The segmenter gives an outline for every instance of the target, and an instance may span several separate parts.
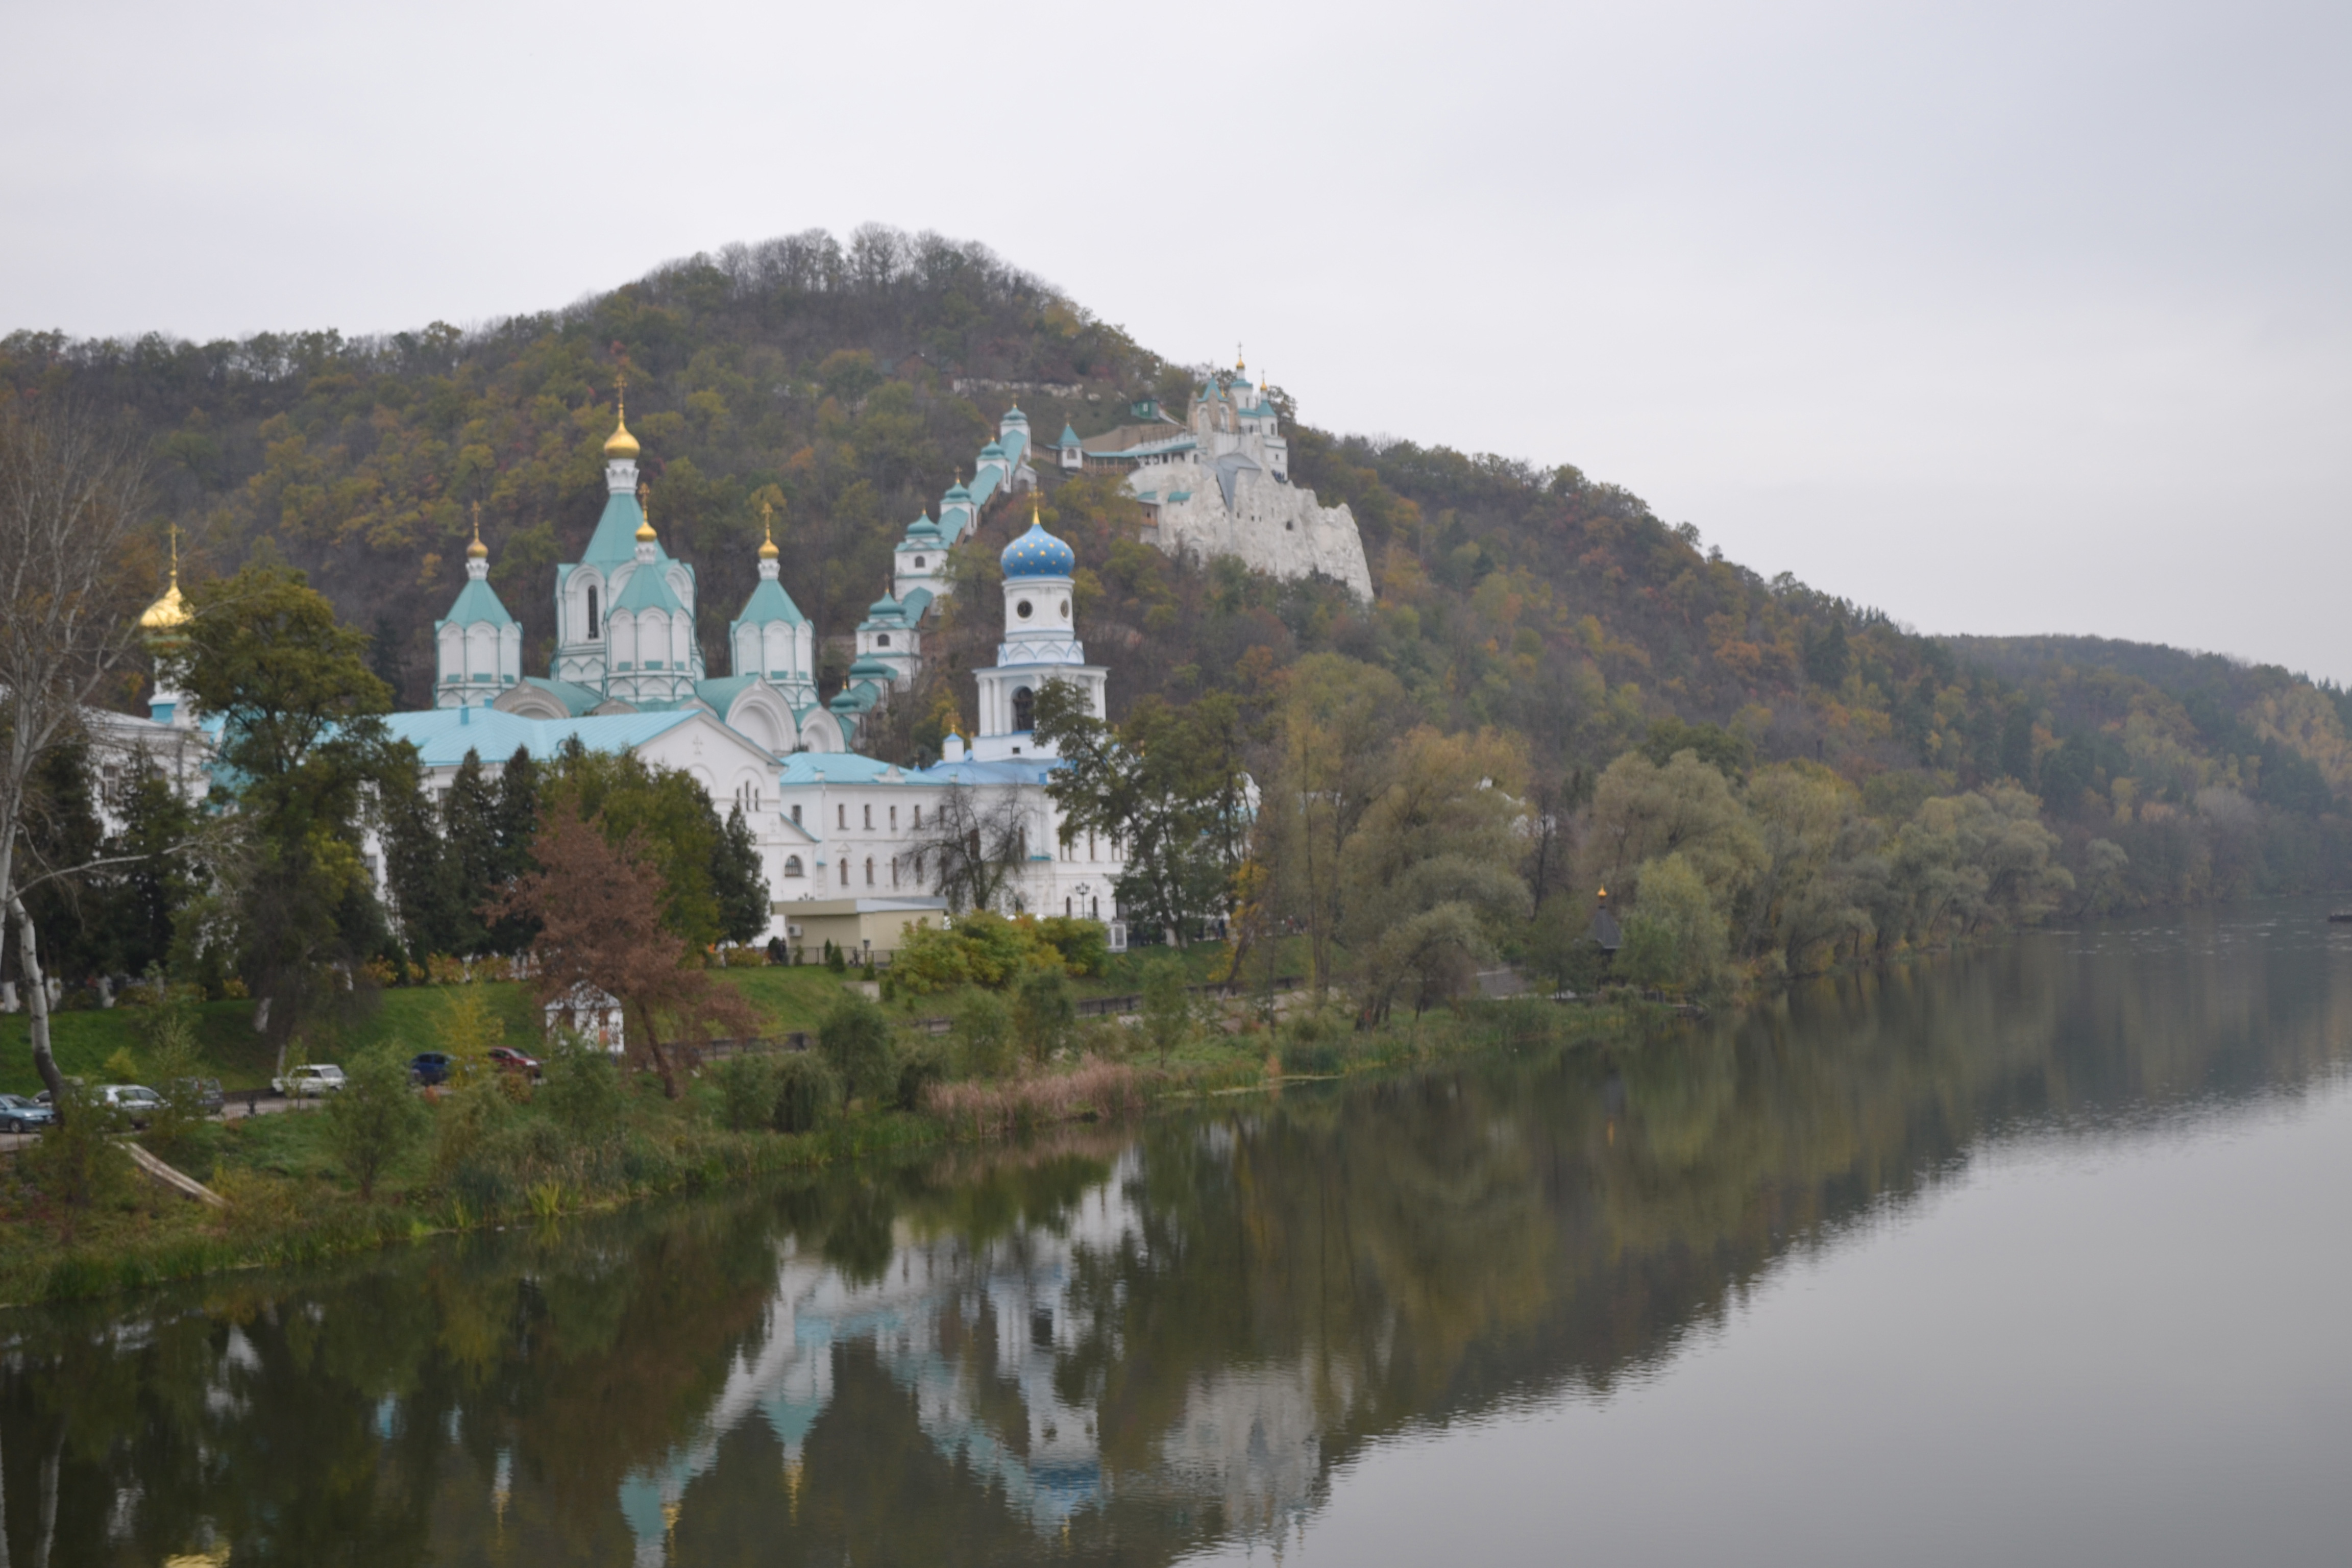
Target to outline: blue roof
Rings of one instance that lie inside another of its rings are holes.
[[[898,601],[887,591],[882,596],[868,606],[868,619],[888,618],[895,619],[900,616],[900,606]]]
[[[656,563],[634,571],[611,606],[614,612],[625,610],[633,612],[654,609],[683,613],[682,605],[666,581],[666,574]]]
[[[502,626],[516,624],[487,581],[469,579],[454,600],[448,614],[440,624],[455,623],[464,625],[488,623]]]
[[[693,683],[695,694],[719,715],[723,717],[733,701],[744,690],[759,683],[760,678],[755,674],[698,680]]]
[[[559,699],[574,716],[586,715],[605,700],[604,694],[592,688],[572,682],[539,677],[524,676],[521,683],[539,689]]]
[[[1058,441],[1058,447],[1069,447],[1080,445],[1080,438],[1072,426],[1066,423]]]
[[[942,763],[925,769],[900,770],[898,778],[886,777],[894,764],[851,752],[795,752],[783,759],[779,781],[784,785],[844,784],[898,784],[937,787],[961,784],[1035,784],[1045,783],[1053,770],[1063,765],[1058,760],[980,762],[970,759],[956,763]],[[846,691],[834,700],[839,706]]]
[[[763,578],[754,588],[747,600],[742,612],[730,626],[730,637],[735,628],[746,624],[760,625],[780,622],[793,626],[804,624],[805,618],[778,581]]]
[[[1019,422],[1025,425],[1028,418],[1016,404],[1009,408],[1003,416],[1004,420]]]
[[[1006,449],[996,440],[992,440],[980,450],[979,458],[983,462],[992,458],[1002,459],[1007,457]]]
[[[901,602],[902,616],[908,625],[919,624],[934,600],[934,595],[928,588],[917,587],[911,589]]]
[[[925,542],[935,541],[940,537],[940,526],[925,512],[908,527],[905,538],[910,542]]]
[[[976,509],[984,503],[997,489],[1000,480],[1000,471],[992,468],[976,478],[970,488],[970,497]]]
[[[868,654],[860,656],[849,668],[846,675],[859,680],[889,680],[895,679],[895,672],[891,667],[874,655]]]
[[[1046,531],[1039,522],[1033,521],[1032,527],[1005,548],[1001,557],[1005,578],[1070,576],[1075,570],[1075,552],[1066,542]]]
[[[960,480],[943,493],[943,502],[968,501],[971,499],[968,487]]]
[[[635,559],[635,532],[646,520],[634,493],[617,492],[610,493],[594,532],[580,564],[614,565]],[[655,549],[657,560],[663,555],[657,542]]]
[[[584,717],[562,720],[529,719],[487,708],[443,709],[389,714],[384,721],[391,738],[415,745],[424,766],[457,766],[470,750],[489,761],[502,761],[520,748],[538,760],[548,760],[565,741],[576,736],[588,751],[613,753],[629,751],[688,721],[697,710]]]

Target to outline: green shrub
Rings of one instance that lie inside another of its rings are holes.
[[[19,1170],[58,1211],[63,1236],[69,1240],[79,1216],[93,1208],[117,1201],[128,1192],[132,1176],[130,1162],[113,1140],[121,1126],[118,1115],[77,1081],[68,1079],[63,1097],[58,1103],[58,1120],[44,1136],[19,1156]]]
[[[925,1088],[948,1079],[948,1051],[934,1038],[925,1037],[907,1043],[897,1054],[894,1102],[903,1110],[919,1110]]]
[[[346,1172],[357,1182],[362,1200],[373,1199],[375,1183],[384,1169],[415,1143],[426,1111],[410,1088],[403,1055],[395,1045],[385,1044],[365,1050],[345,1064],[345,1087],[328,1100],[324,1111],[329,1142]]]
[[[979,991],[971,994],[956,1012],[953,1036],[965,1076],[991,1077],[1003,1074],[1012,1068],[1010,1015],[1004,1000],[992,992]]]
[[[773,1066],[765,1056],[747,1054],[729,1058],[717,1073],[724,1122],[731,1131],[746,1131],[767,1127],[773,1121],[777,1093]]]
[[[1091,976],[1103,974],[1110,960],[1107,927],[1097,920],[1072,917],[1049,917],[1037,921],[1038,935],[1057,952],[1066,971],[1072,975]]]
[[[1164,1067],[1172,1051],[1186,1041],[1192,1029],[1192,1012],[1182,963],[1180,959],[1165,958],[1145,965],[1141,989],[1141,1021],[1144,1036]]]
[[[1013,1010],[1013,1030],[1033,1061],[1043,1064],[1067,1045],[1076,1022],[1076,1004],[1066,977],[1059,969],[1040,970],[1024,974],[1016,992]]]
[[[772,1124],[778,1132],[803,1133],[818,1131],[831,1120],[842,1099],[841,1082],[826,1061],[814,1052],[793,1052],[785,1054],[775,1063]]]
[[[583,1147],[608,1149],[616,1144],[621,1133],[625,1092],[617,1059],[607,1050],[566,1033],[544,1061],[544,1079],[533,1100],[574,1142]]]
[[[845,1094],[853,1098],[878,1093],[887,1086],[892,1073],[892,1029],[887,1015],[873,1002],[859,994],[845,994],[819,1024],[818,1050],[839,1078]]]

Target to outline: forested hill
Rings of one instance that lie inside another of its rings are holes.
[[[373,340],[319,331],[218,342],[84,341],[23,330],[0,340],[0,390],[126,410],[156,436],[161,515],[179,521],[192,573],[224,573],[259,554],[298,563],[376,644],[376,662],[409,705],[427,698],[431,623],[452,600],[476,502],[500,595],[526,626],[526,668],[543,669],[552,628],[551,564],[578,555],[598,514],[615,372],[625,371],[657,528],[700,575],[706,658],[720,668],[724,624],[751,588],[761,500],[782,503],[785,584],[827,637],[844,637],[887,580],[891,543],[956,476],[1017,399],[1039,436],[1108,429],[1147,393],[1181,409],[1195,377],[980,247],[869,227],[843,243],[816,232],[685,260],[566,309],[461,331],[442,323]],[[1080,552],[1082,635],[1111,670],[1114,708],[1225,689],[1256,703],[1302,654],[1328,649],[1391,669],[1441,728],[1493,725],[1522,734],[1539,784],[1564,793],[1661,724],[1715,724],[1730,756],[1822,763],[1853,782],[1874,814],[1899,816],[1927,796],[2011,778],[2038,792],[2073,856],[2095,835],[2122,843],[2149,900],[2341,879],[2352,761],[2339,695],[2281,670],[2095,639],[1931,639],[1783,576],[1768,581],[1658,520],[1637,496],[1574,469],[1321,433],[1276,389],[1292,422],[1295,478],[1355,510],[1379,591],[1368,607],[1329,584],[1277,584],[1233,568],[1171,563],[1137,541],[1139,516],[1111,475],[1045,476],[1048,520]],[[879,745],[911,756],[927,750],[971,695],[950,678],[904,702]],[[966,663],[993,642],[992,617],[967,613],[938,646]],[[992,551],[961,563],[975,589],[993,581]],[[2252,832],[2256,852],[2216,856],[2214,843]],[[1012,519],[1000,506],[982,537],[1002,541]]]

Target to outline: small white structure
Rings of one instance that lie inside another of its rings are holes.
[[[625,1049],[624,1011],[618,999],[599,988],[583,983],[574,985],[544,1006],[546,1036],[552,1040],[563,1031],[584,1042],[593,1042],[615,1056]]]

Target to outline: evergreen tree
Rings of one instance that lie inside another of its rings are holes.
[[[404,749],[379,792],[378,808],[385,857],[385,878],[396,911],[399,937],[411,963],[421,967],[432,953],[454,952],[457,943],[456,900],[436,806],[422,787],[413,749]]]
[[[195,833],[199,814],[159,768],[142,760],[121,784],[117,805],[123,825],[103,848],[107,858],[129,857],[127,863],[109,869],[104,889],[104,963],[123,973],[136,974],[169,961],[175,916],[199,889],[187,846]]]
[[[731,809],[723,829],[713,842],[710,871],[713,892],[719,907],[721,937],[735,942],[754,941],[770,924],[769,892],[752,833],[740,804]]]
[[[488,950],[490,939],[480,907],[501,889],[505,881],[499,791],[486,777],[478,752],[469,749],[454,776],[441,804],[444,844],[455,898],[457,938],[451,951],[473,955]]]

